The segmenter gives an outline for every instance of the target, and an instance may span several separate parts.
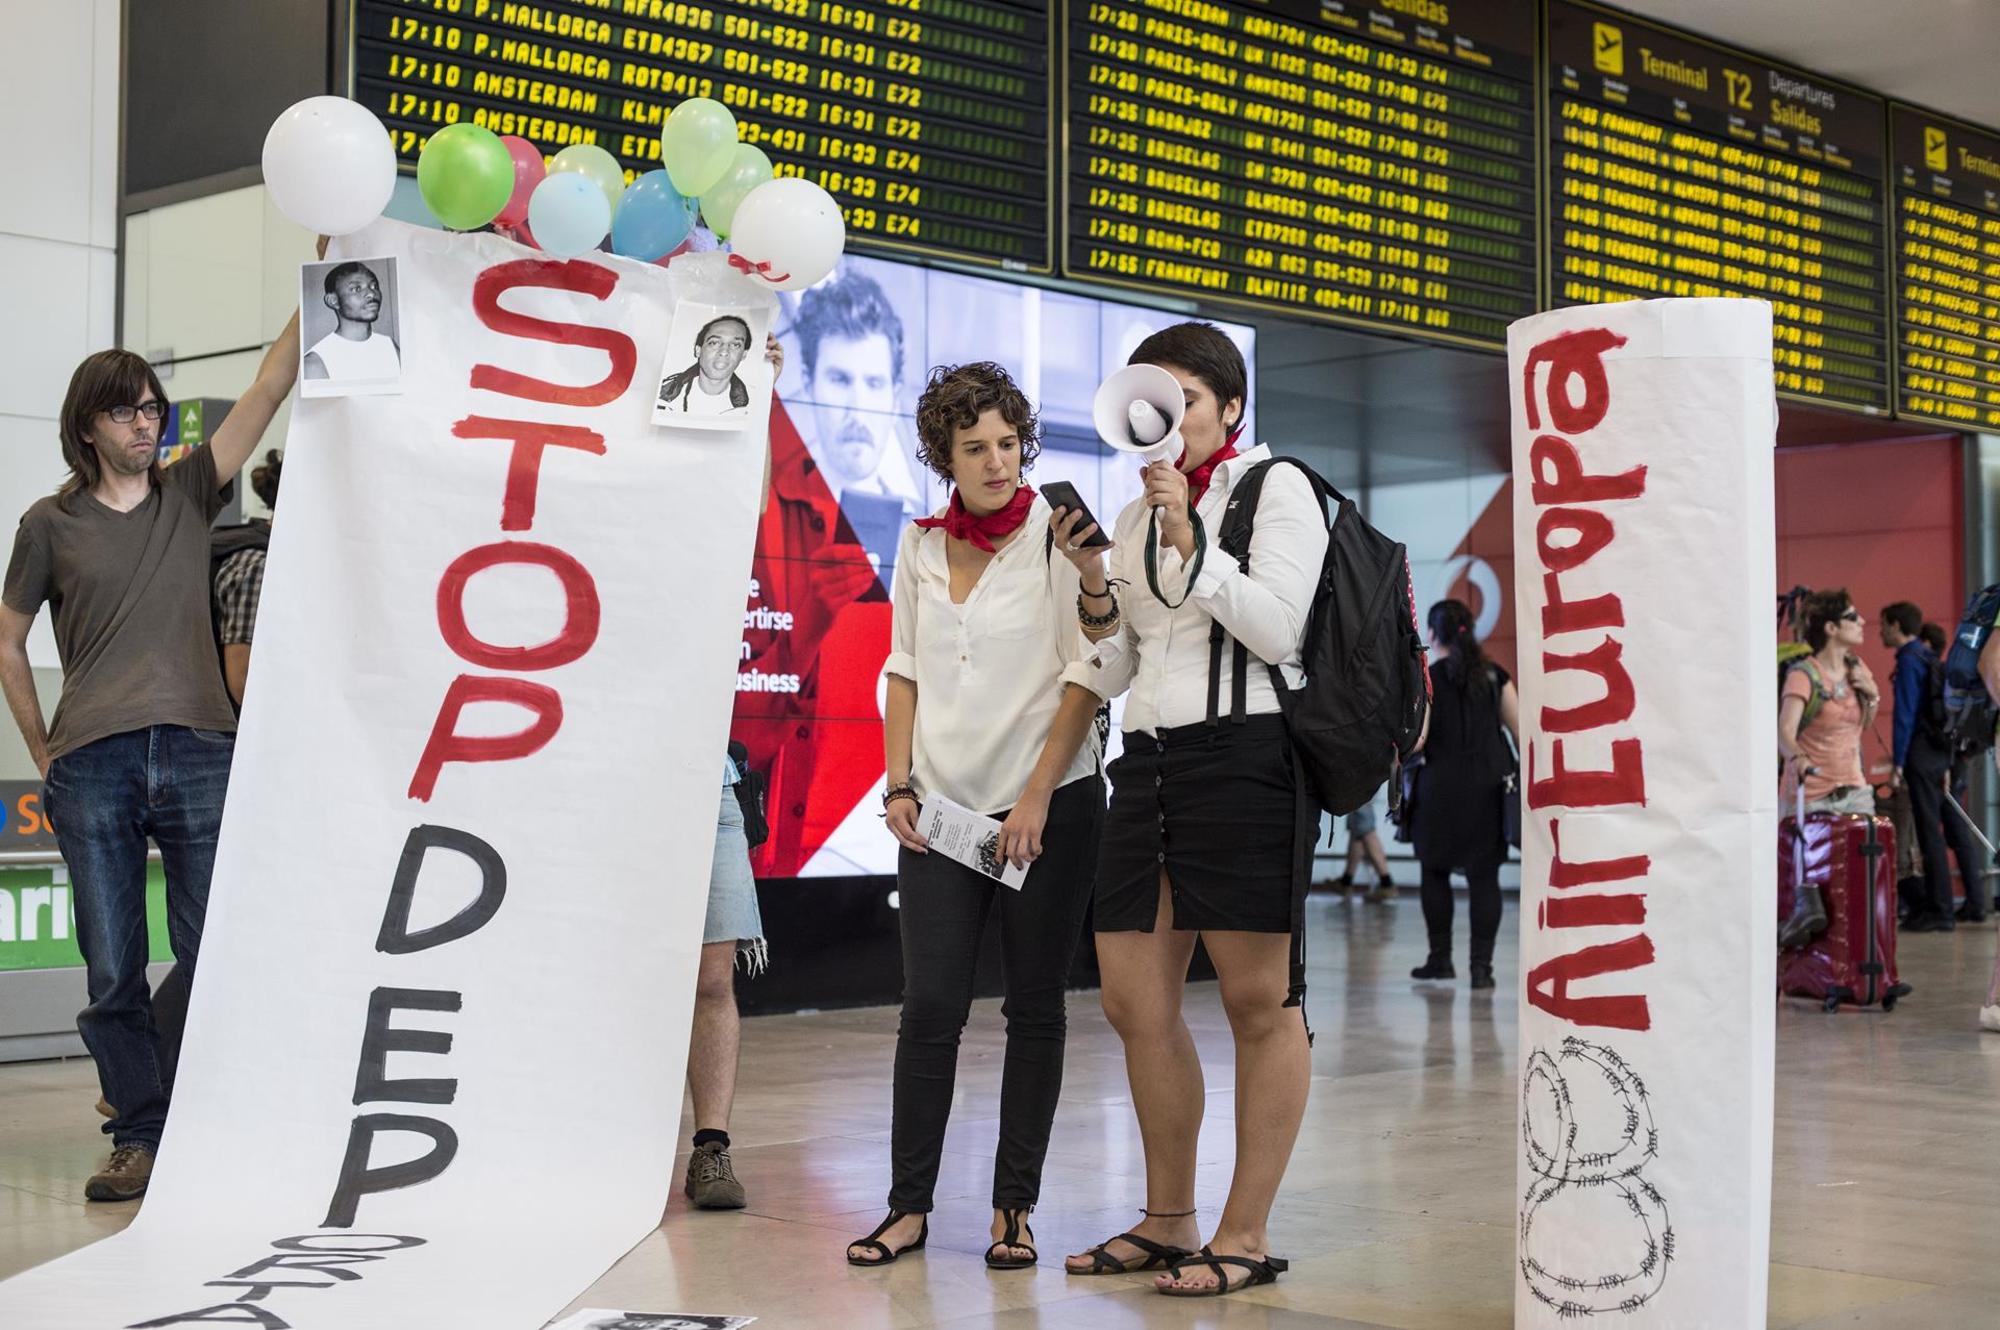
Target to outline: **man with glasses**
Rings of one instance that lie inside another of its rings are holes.
[[[736,372],[749,351],[751,339],[748,321],[732,314],[713,318],[700,329],[695,340],[696,362],[682,371],[667,377],[661,385],[658,404],[661,410],[693,416],[721,416],[748,413],[749,389]]]
[[[237,724],[217,658],[211,621],[209,526],[224,504],[220,491],[238,474],[294,383],[299,359],[298,318],[295,314],[208,444],[164,469],[159,463],[160,423],[169,407],[159,380],[143,358],[119,349],[92,354],[73,373],[58,422],[67,480],[23,514],[0,596],[0,686],[45,786],[43,799],[71,877],[77,937],[87,968],[88,1004],[78,1016],[78,1030],[97,1064],[113,1147],[108,1164],[85,1185],[88,1200],[130,1200],[145,1192],[169,1105],[147,984],[146,858],[148,836],[162,852],[170,947],[193,982]],[[42,604],[51,605],[64,685],[53,716],[45,725],[25,645]]]

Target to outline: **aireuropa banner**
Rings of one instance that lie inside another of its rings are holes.
[[[1772,313],[1762,301],[1657,300],[1566,309],[1518,321],[1510,330],[1519,664],[1524,771],[1520,1145],[1517,1322],[1521,1326],[1754,1327],[1765,1320],[1771,1156],[1776,872],[1775,691],[1769,606],[1774,577]]]
[[[336,242],[336,257],[395,260],[402,392],[304,401],[295,408],[213,892],[174,1104],[150,1193],[130,1230],[0,1285],[0,1324],[12,1330],[223,1324],[337,1330],[539,1327],[656,1224],[671,1183],[691,1008],[762,465],[762,423],[734,434],[675,434],[648,423],[675,305],[691,274],[597,256],[561,262],[489,236],[452,236],[385,223]]]

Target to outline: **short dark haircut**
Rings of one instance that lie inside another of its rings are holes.
[[[1927,622],[1921,625],[1917,636],[1927,644],[1940,658],[1947,653],[1949,638],[1944,628],[1937,623]]]
[[[694,345],[698,350],[713,328],[722,323],[734,323],[742,327],[747,350],[751,337],[751,331],[747,320],[737,315],[721,315],[710,320],[701,327],[696,336]]]
[[[950,482],[954,432],[975,425],[983,411],[996,408],[1017,435],[1023,475],[1031,468],[1041,448],[1038,415],[1004,368],[992,362],[975,362],[961,365],[934,367],[917,407],[918,458],[942,479]]]
[[[1905,636],[1914,637],[1919,635],[1923,622],[1923,614],[1919,606],[1911,602],[1903,601],[1893,603],[1883,608],[1880,613],[1881,619],[1896,626]]]
[[[275,510],[280,483],[283,453],[278,449],[269,449],[262,464],[253,468],[250,475],[250,484],[253,491],[268,509]]]
[[[1830,626],[1844,617],[1852,607],[1851,597],[1845,588],[1814,591],[1804,599],[1801,615],[1801,626],[1806,641],[1814,653],[1824,649],[1828,641]]]
[[[1160,330],[1143,339],[1128,358],[1128,364],[1172,365],[1193,374],[1215,395],[1219,412],[1233,399],[1241,400],[1240,412],[1248,412],[1248,367],[1234,342],[1223,332],[1208,322],[1186,321]],[[1242,423],[1243,415],[1239,414],[1234,422],[1225,422],[1229,428]]]
[[[364,272],[372,277],[376,277],[379,283],[379,277],[367,264],[357,261],[346,261],[336,266],[328,272],[324,280],[324,290],[326,295],[335,295],[338,282],[345,277],[357,272]]]
[[[92,492],[102,480],[102,463],[88,435],[96,415],[119,406],[138,404],[149,389],[167,410],[171,408],[159,379],[146,360],[133,352],[115,349],[94,353],[79,364],[68,386],[59,418],[59,434],[63,456],[71,471],[58,492],[65,500]],[[161,469],[156,460],[152,475],[157,484]]]
[[[798,338],[803,372],[809,378],[813,374],[821,341],[829,336],[858,341],[876,333],[884,336],[890,346],[893,378],[900,383],[904,369],[904,331],[902,321],[880,286],[866,274],[850,269],[802,294],[793,326]]]

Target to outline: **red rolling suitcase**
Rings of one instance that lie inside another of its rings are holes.
[[[1804,815],[1800,814],[1780,822],[1779,919],[1789,919],[1798,888],[1809,884],[1818,887],[1828,920],[1827,928],[1800,947],[1781,950],[1778,963],[1779,988],[1782,994],[1819,999],[1828,1012],[1844,1003],[1890,1011],[1911,988],[1897,979],[1895,956],[1896,939],[1895,838],[1889,819],[1829,814]]]

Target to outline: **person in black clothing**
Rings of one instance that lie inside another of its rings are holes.
[[[1507,672],[1486,658],[1477,640],[1473,616],[1464,602],[1447,599],[1431,607],[1428,618],[1432,647],[1443,653],[1430,668],[1433,697],[1429,733],[1414,790],[1411,837],[1421,867],[1420,898],[1429,938],[1429,958],[1411,972],[1414,979],[1449,979],[1457,977],[1451,960],[1454,904],[1450,878],[1455,870],[1465,873],[1469,885],[1471,987],[1494,988],[1492,957],[1502,912],[1498,871],[1507,854],[1503,812],[1504,785],[1514,766],[1514,756],[1502,734],[1503,726],[1518,748],[1518,694]]]
[[[1965,824],[1945,808],[1944,797],[1952,766],[1950,749],[1930,717],[1930,696],[1939,686],[1937,656],[1918,635],[1923,622],[1920,608],[1908,601],[1884,606],[1878,620],[1882,643],[1896,652],[1892,683],[1894,699],[1893,728],[1894,785],[1908,788],[1913,823],[1922,858],[1922,889],[1911,905],[1903,927],[1912,932],[1950,932],[1954,926],[1951,866],[1947,846],[1971,841]],[[1968,844],[1959,851],[1960,864],[1977,861]]]
[[[1958,834],[1950,841],[1964,887],[1964,899],[1953,916],[1959,922],[1979,922],[1985,919],[1991,905],[1986,863],[1982,859],[1976,839],[1969,834],[1958,815],[1946,808],[1947,828],[1957,828]],[[1971,807],[1970,786],[1975,755],[1964,751],[1954,751],[1951,756],[1947,789],[1962,810]],[[1940,624],[1926,622],[1920,627],[1919,636],[1939,660],[1943,660],[1949,648],[1949,636]]]

